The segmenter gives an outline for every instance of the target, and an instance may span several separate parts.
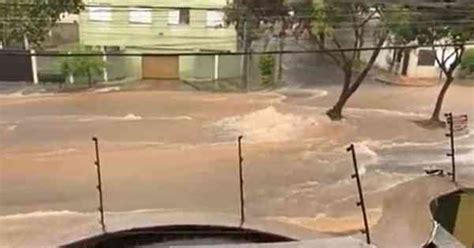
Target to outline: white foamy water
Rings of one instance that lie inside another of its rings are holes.
[[[0,216],[0,221],[17,220],[28,219],[41,218],[54,217],[75,216],[87,216],[90,214],[66,210],[62,210],[60,211],[37,211],[28,213],[16,214],[6,215]]]
[[[313,217],[293,217],[283,216],[271,217],[267,218],[270,219],[302,227],[319,232],[340,233],[355,231],[359,230],[363,227],[363,223],[360,214],[353,214],[344,216],[334,217],[329,216],[323,213],[320,213]],[[373,208],[371,209],[367,209],[367,213],[369,217],[369,225],[372,226],[378,222],[382,215],[382,208]],[[339,247],[338,245],[333,247]]]
[[[367,144],[371,147],[379,149],[385,149],[400,148],[411,147],[415,148],[420,147],[434,147],[448,145],[450,140],[445,139],[444,140],[428,142],[405,141],[403,142],[395,142],[391,140],[373,141],[369,141]],[[456,148],[466,148],[474,146],[474,140],[472,140],[472,144],[464,145],[459,145],[458,142],[462,142],[469,141],[473,137],[471,131],[470,133],[458,136],[455,137]]]
[[[10,125],[6,127],[6,130],[12,132],[10,131],[14,131],[17,127],[17,125]]]
[[[397,173],[389,173],[377,170],[362,177],[362,183],[364,186],[364,194],[368,196],[369,195],[376,194],[388,191],[400,185],[408,182],[414,180],[422,175],[405,174]],[[334,192],[341,191],[349,187],[351,188],[355,187],[355,180],[351,178],[347,178],[338,181],[333,184],[325,185],[319,188],[314,188],[319,192]],[[346,204],[347,201],[356,201],[358,198],[357,192],[352,190],[352,193],[339,198],[335,198],[332,202],[328,202],[325,206],[325,211],[330,211],[335,205],[340,204]]]
[[[401,166],[410,167],[417,167],[423,165],[437,166],[446,165],[451,165],[451,158],[444,155],[444,153],[442,153],[437,156],[432,156],[431,158],[421,159],[415,160],[413,159],[402,164],[404,165]],[[459,152],[459,151],[456,153],[455,160],[458,165],[465,164],[469,166],[474,166],[474,149],[470,149],[469,151],[465,152]],[[450,150],[446,149],[446,153]]]
[[[152,117],[147,119],[156,120],[171,120],[169,121],[177,120],[175,121],[184,120],[193,120],[193,118],[189,116],[172,116],[168,117]]]
[[[365,174],[367,170],[367,166],[369,166],[376,165],[379,161],[379,155],[372,149],[371,145],[375,141],[368,140],[366,141],[358,142],[354,144],[355,149],[357,158],[359,162],[358,166],[359,172],[359,174],[363,175]]]
[[[20,90],[12,93],[6,94],[0,94],[0,99],[3,98],[15,98],[24,97],[25,95],[23,94],[25,90]]]
[[[0,94],[0,99],[8,99],[21,98],[32,97],[36,97],[53,96],[57,94],[52,93],[46,93],[42,92],[30,93],[25,94],[26,90],[24,89],[11,93],[7,94]]]
[[[95,93],[105,93],[109,92],[120,91],[121,89],[120,87],[116,86],[114,87],[107,87],[94,90]]]
[[[79,150],[76,149],[74,148],[66,148],[62,149],[59,149],[46,152],[35,154],[40,157],[45,157],[56,156],[68,154],[73,153]]]
[[[386,115],[395,116],[399,116],[418,117],[425,117],[425,118],[429,116],[428,114],[416,112],[405,112],[393,110],[384,109],[366,108],[347,108],[344,110],[350,113],[374,113]]]
[[[252,142],[282,142],[297,138],[304,134],[305,129],[313,126],[317,126],[323,120],[319,120],[313,117],[302,116],[294,114],[290,114],[282,113],[275,109],[276,108],[272,106],[241,116],[229,117],[215,123],[215,125],[221,128],[230,135],[235,136],[240,135],[244,135],[246,139]]]
[[[143,116],[131,113],[127,114],[123,116],[96,115],[60,115],[40,116],[36,116],[27,118],[23,120],[23,122],[32,121],[38,121],[45,122],[52,121],[57,122],[57,121],[80,122],[86,122],[109,121],[138,121],[142,120],[163,121],[189,121],[194,119],[189,116],[182,115],[174,116],[161,116],[163,117],[157,116],[143,117]]]
[[[361,118],[366,115],[373,116],[377,113],[376,117],[381,115],[385,116],[398,117],[407,117],[428,118],[430,114],[418,112],[408,112],[393,110],[386,109],[368,108],[345,108],[343,111],[343,116],[345,116],[349,119],[354,118]],[[313,106],[303,105],[299,105],[298,108],[302,108],[311,110],[315,110],[321,113],[325,113],[328,109],[327,107]],[[343,122],[346,119],[342,119]]]
[[[141,120],[144,118],[143,117],[133,114],[128,114],[124,116],[93,116],[81,118],[78,119],[79,122],[83,122],[102,121],[134,121]]]
[[[281,94],[285,94],[286,96],[290,96],[295,95],[293,96],[304,95],[308,95],[307,99],[312,99],[324,97],[328,95],[330,93],[329,92],[325,90],[313,89],[293,88],[281,88],[283,89],[279,89],[277,92]]]

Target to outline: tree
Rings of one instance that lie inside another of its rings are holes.
[[[438,95],[431,117],[428,123],[433,126],[444,126],[444,122],[440,121],[440,115],[445,97],[447,91],[454,80],[456,70],[461,64],[463,56],[465,52],[465,44],[474,37],[474,25],[472,21],[474,13],[465,10],[460,7],[441,7],[431,7],[424,10],[423,14],[411,14],[410,18],[412,22],[408,26],[410,32],[400,32],[395,29],[391,29],[393,34],[399,38],[409,42],[413,41],[422,46],[427,46],[431,47],[436,63],[443,75],[445,80]]]
[[[385,24],[386,17],[383,12],[383,5],[367,3],[367,1],[349,1],[327,0],[321,0],[314,4],[314,8],[312,16],[313,22],[312,39],[321,50],[334,61],[334,63],[343,71],[344,79],[342,90],[337,102],[332,108],[327,111],[327,115],[333,120],[338,120],[342,119],[342,111],[349,98],[354,94],[366,77],[373,66],[387,38],[388,34]],[[376,48],[371,53],[367,61],[362,61],[360,49],[368,43],[366,37],[373,37],[373,41],[370,46]],[[348,47],[354,51],[333,51],[333,49],[343,49]],[[360,72],[354,72],[355,69],[361,69]]]
[[[387,23],[387,27],[389,30],[388,43],[395,46],[402,46],[407,45],[414,40],[416,36],[416,32],[412,26],[412,10],[407,6],[391,5],[389,9],[385,14],[387,20],[391,20]],[[390,61],[390,67],[389,71],[393,72],[394,67],[397,60],[402,58],[402,56],[407,59],[409,58],[410,48],[404,48],[400,49],[394,49],[392,57]]]
[[[61,70],[63,74],[67,77],[70,75],[78,77],[86,77],[88,82],[88,86],[92,88],[93,80],[93,76],[102,74],[103,70],[106,65],[102,58],[97,56],[77,56],[77,54],[85,53],[98,52],[91,49],[87,49],[82,47],[80,47],[70,52],[75,56],[66,56],[61,63]]]
[[[281,31],[278,35],[279,37],[283,37],[283,32],[287,26],[285,21],[285,17],[288,16],[288,9],[283,0],[236,0],[231,4],[225,7],[225,11],[227,22],[234,24],[240,41],[239,44],[239,50],[246,53],[250,53],[252,44],[255,40],[259,39],[268,34],[265,30],[274,29],[278,20],[284,24],[280,26]],[[246,90],[248,86],[248,72],[250,56],[246,54],[243,58],[242,90]],[[283,45],[283,42],[280,38],[280,49]]]
[[[467,49],[462,59],[461,66],[461,68],[465,74],[465,75],[469,75],[473,73],[474,71],[474,49]]]
[[[4,0],[0,5],[0,15],[3,20],[1,23],[1,34],[4,47],[10,45],[13,43],[25,44],[25,46],[29,45],[36,47],[40,47],[42,41],[44,41],[49,31],[53,28],[64,13],[78,14],[84,7],[81,0]]]

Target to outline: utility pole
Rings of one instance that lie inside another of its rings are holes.
[[[98,184],[96,187],[98,191],[99,195],[99,208],[98,208],[100,215],[100,222],[103,233],[106,233],[106,230],[104,216],[103,198],[102,185],[101,172],[100,163],[99,148],[98,139],[95,137],[91,138],[94,142],[95,146],[95,150],[96,160],[94,163],[96,166],[97,170]]]
[[[241,143],[243,136],[239,136],[238,139],[238,149],[239,169],[239,175],[240,181],[239,179],[240,191],[240,218],[241,216],[240,223],[240,227],[242,227],[245,221],[245,217],[244,200],[244,191],[243,182],[244,184],[243,177],[243,167],[242,165],[243,161],[242,152],[242,148]]]
[[[249,33],[248,26],[249,28],[248,21],[248,15],[249,14],[245,13],[242,25],[243,25],[243,35],[242,39],[244,55],[243,54],[242,69],[242,82],[241,87],[242,91],[247,91],[248,89],[248,81],[249,61],[249,54],[248,56],[249,50]]]
[[[357,204],[357,206],[361,207],[363,216],[365,230],[360,231],[366,234],[366,238],[367,244],[371,244],[370,234],[369,229],[368,222],[365,205],[362,188],[361,185],[360,178],[358,170],[357,160],[356,155],[355,148],[353,144],[352,144],[345,150],[352,153],[352,157],[354,168],[355,174],[352,175],[353,180],[355,177],[357,184],[359,196],[359,201],[355,204]]]
[[[456,173],[455,154],[454,134],[454,125],[453,114],[451,113],[446,113],[445,116],[447,120],[447,124],[449,125],[449,133],[445,134],[447,135],[445,136],[450,138],[450,144],[451,152],[446,154],[449,157],[451,157],[452,168],[452,172],[447,174],[450,174],[452,177],[452,181],[455,182],[456,182]]]
[[[7,48],[7,36],[8,30],[7,32],[8,26],[8,15],[9,9],[8,11],[7,5],[6,5],[1,8],[5,8],[1,10],[5,12],[3,14],[3,19],[4,17],[2,32],[3,30],[2,39],[2,48]]]

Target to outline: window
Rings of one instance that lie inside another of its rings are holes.
[[[151,11],[150,9],[142,8],[131,8],[129,11],[129,22],[131,23],[150,24],[152,23],[152,18]]]
[[[219,28],[220,27],[224,27],[224,13],[221,11],[207,11],[206,18],[206,26],[209,27]]]
[[[106,52],[118,52],[122,49],[118,46],[105,46],[104,49]]]
[[[177,10],[172,10],[168,12],[168,24],[171,25],[188,25],[190,22],[190,13],[189,9],[175,9]]]
[[[435,58],[436,54],[432,50],[428,50],[424,49],[425,50],[419,50],[418,57],[418,65],[421,66],[434,66],[435,64]]]
[[[89,13],[89,20],[92,21],[111,21],[112,17],[112,15],[111,8],[109,7],[97,6],[93,6],[95,7],[91,7],[88,9]]]

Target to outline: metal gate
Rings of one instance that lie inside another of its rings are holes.
[[[145,79],[179,79],[179,56],[144,56],[142,59],[142,77]]]
[[[31,57],[29,56],[30,52],[23,50],[9,50],[0,50],[0,81],[12,81],[33,82],[33,74],[32,70]],[[8,54],[13,53],[17,54],[20,53],[24,53],[24,56],[14,55]]]

